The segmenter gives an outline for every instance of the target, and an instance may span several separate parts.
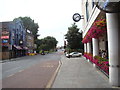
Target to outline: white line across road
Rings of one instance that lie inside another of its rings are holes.
[[[14,75],[16,74],[12,74],[7,77],[10,77]]]

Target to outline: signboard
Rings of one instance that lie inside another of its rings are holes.
[[[8,43],[8,41],[9,40],[6,39],[2,40],[2,43]]]
[[[8,46],[10,44],[8,43],[2,43],[2,46]]]
[[[9,39],[9,36],[1,36],[1,39]]]
[[[8,35],[10,33],[7,31],[2,31],[2,35]]]

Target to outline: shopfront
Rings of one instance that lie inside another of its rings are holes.
[[[1,39],[2,43],[1,41],[2,45],[2,60],[7,59],[11,58],[10,57],[9,50],[9,31],[5,30],[3,30],[1,35]]]

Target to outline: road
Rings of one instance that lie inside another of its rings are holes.
[[[48,54],[44,55],[40,55],[30,56],[23,57],[15,61],[6,62],[2,64],[2,83],[4,88],[44,88],[45,86],[48,82],[57,68],[60,58],[61,60],[61,56],[63,53],[61,52],[57,52]]]

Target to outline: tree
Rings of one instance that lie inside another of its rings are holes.
[[[34,20],[33,20],[29,17],[17,17],[19,18],[15,18],[14,20],[19,19],[21,19],[26,30],[27,30],[27,29],[31,31],[34,36],[34,40],[36,44],[37,37],[39,36],[38,33],[38,29],[39,27],[38,23],[35,23]]]
[[[71,27],[68,27],[68,31],[66,35],[65,36],[65,40],[66,38],[68,43],[67,47],[71,49],[83,49],[82,38],[82,33],[79,32],[79,28],[77,28],[77,26],[74,22],[74,25],[73,23]]]
[[[49,50],[57,48],[56,47],[58,42],[54,37],[48,36],[44,38],[39,40],[38,42],[40,42],[39,50],[45,50],[49,51]]]
[[[49,51],[49,46],[46,44],[42,44],[39,46],[39,50]]]

